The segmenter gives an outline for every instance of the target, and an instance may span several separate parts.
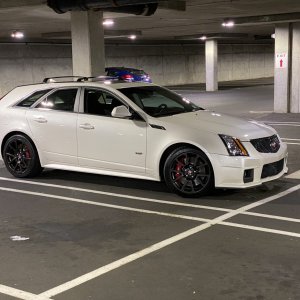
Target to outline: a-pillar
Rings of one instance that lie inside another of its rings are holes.
[[[280,24],[276,25],[275,34],[275,53],[274,92],[274,111],[278,113],[285,113],[289,112],[290,104],[290,83],[291,65],[290,61],[291,57],[291,24]]]
[[[206,91],[217,91],[218,89],[218,44],[216,40],[207,40],[205,44],[206,67]]]
[[[299,77],[300,71],[300,23],[293,23],[293,27],[292,52],[292,68],[291,77],[290,108],[290,112],[293,113],[300,113],[300,75]]]
[[[85,11],[73,11],[71,14],[72,47],[73,73],[74,76],[88,76],[86,77],[103,75],[105,67],[105,54],[104,41],[103,16],[103,12]]]

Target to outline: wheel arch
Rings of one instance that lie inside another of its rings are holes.
[[[11,137],[15,135],[22,135],[24,136],[30,141],[37,152],[39,155],[39,152],[34,142],[30,136],[29,136],[25,133],[21,131],[14,131],[10,132],[3,138],[1,146],[1,155],[3,158],[3,154],[4,146],[7,140]]]
[[[161,156],[159,164],[159,173],[161,181],[164,181],[164,177],[163,172],[164,165],[168,156],[175,150],[182,147],[187,147],[198,150],[204,153],[208,158],[212,167],[213,172],[215,172],[213,164],[211,160],[211,158],[206,151],[195,145],[187,142],[180,142],[171,145],[166,148]]]

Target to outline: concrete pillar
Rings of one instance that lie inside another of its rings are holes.
[[[275,31],[275,54],[274,93],[274,111],[278,113],[285,113],[289,112],[290,86],[290,68],[291,46],[291,24],[277,24]]]
[[[103,18],[103,12],[85,11],[72,11],[71,14],[72,47],[73,71],[73,75],[77,76],[96,76],[104,74],[105,64],[104,33],[103,24],[102,26]]]
[[[290,104],[290,112],[293,113],[300,113],[300,75],[299,77],[300,71],[300,23],[295,23],[294,22],[293,27],[292,54],[292,64],[291,83]]]
[[[218,44],[216,40],[207,40],[205,44],[206,67],[206,91],[217,91],[218,89]]]

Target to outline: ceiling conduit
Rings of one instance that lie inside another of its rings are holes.
[[[149,16],[153,15],[156,11],[158,7],[158,0],[97,0],[47,0],[47,5],[51,8],[57,13],[61,14],[70,11],[76,11],[99,10],[112,12],[127,13],[131,14]]]

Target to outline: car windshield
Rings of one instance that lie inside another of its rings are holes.
[[[141,87],[137,87],[123,88],[118,90],[131,100],[148,114],[153,117],[161,117],[183,113],[191,112],[204,109],[194,104],[188,100],[173,92],[167,89],[157,86],[145,86]]]

